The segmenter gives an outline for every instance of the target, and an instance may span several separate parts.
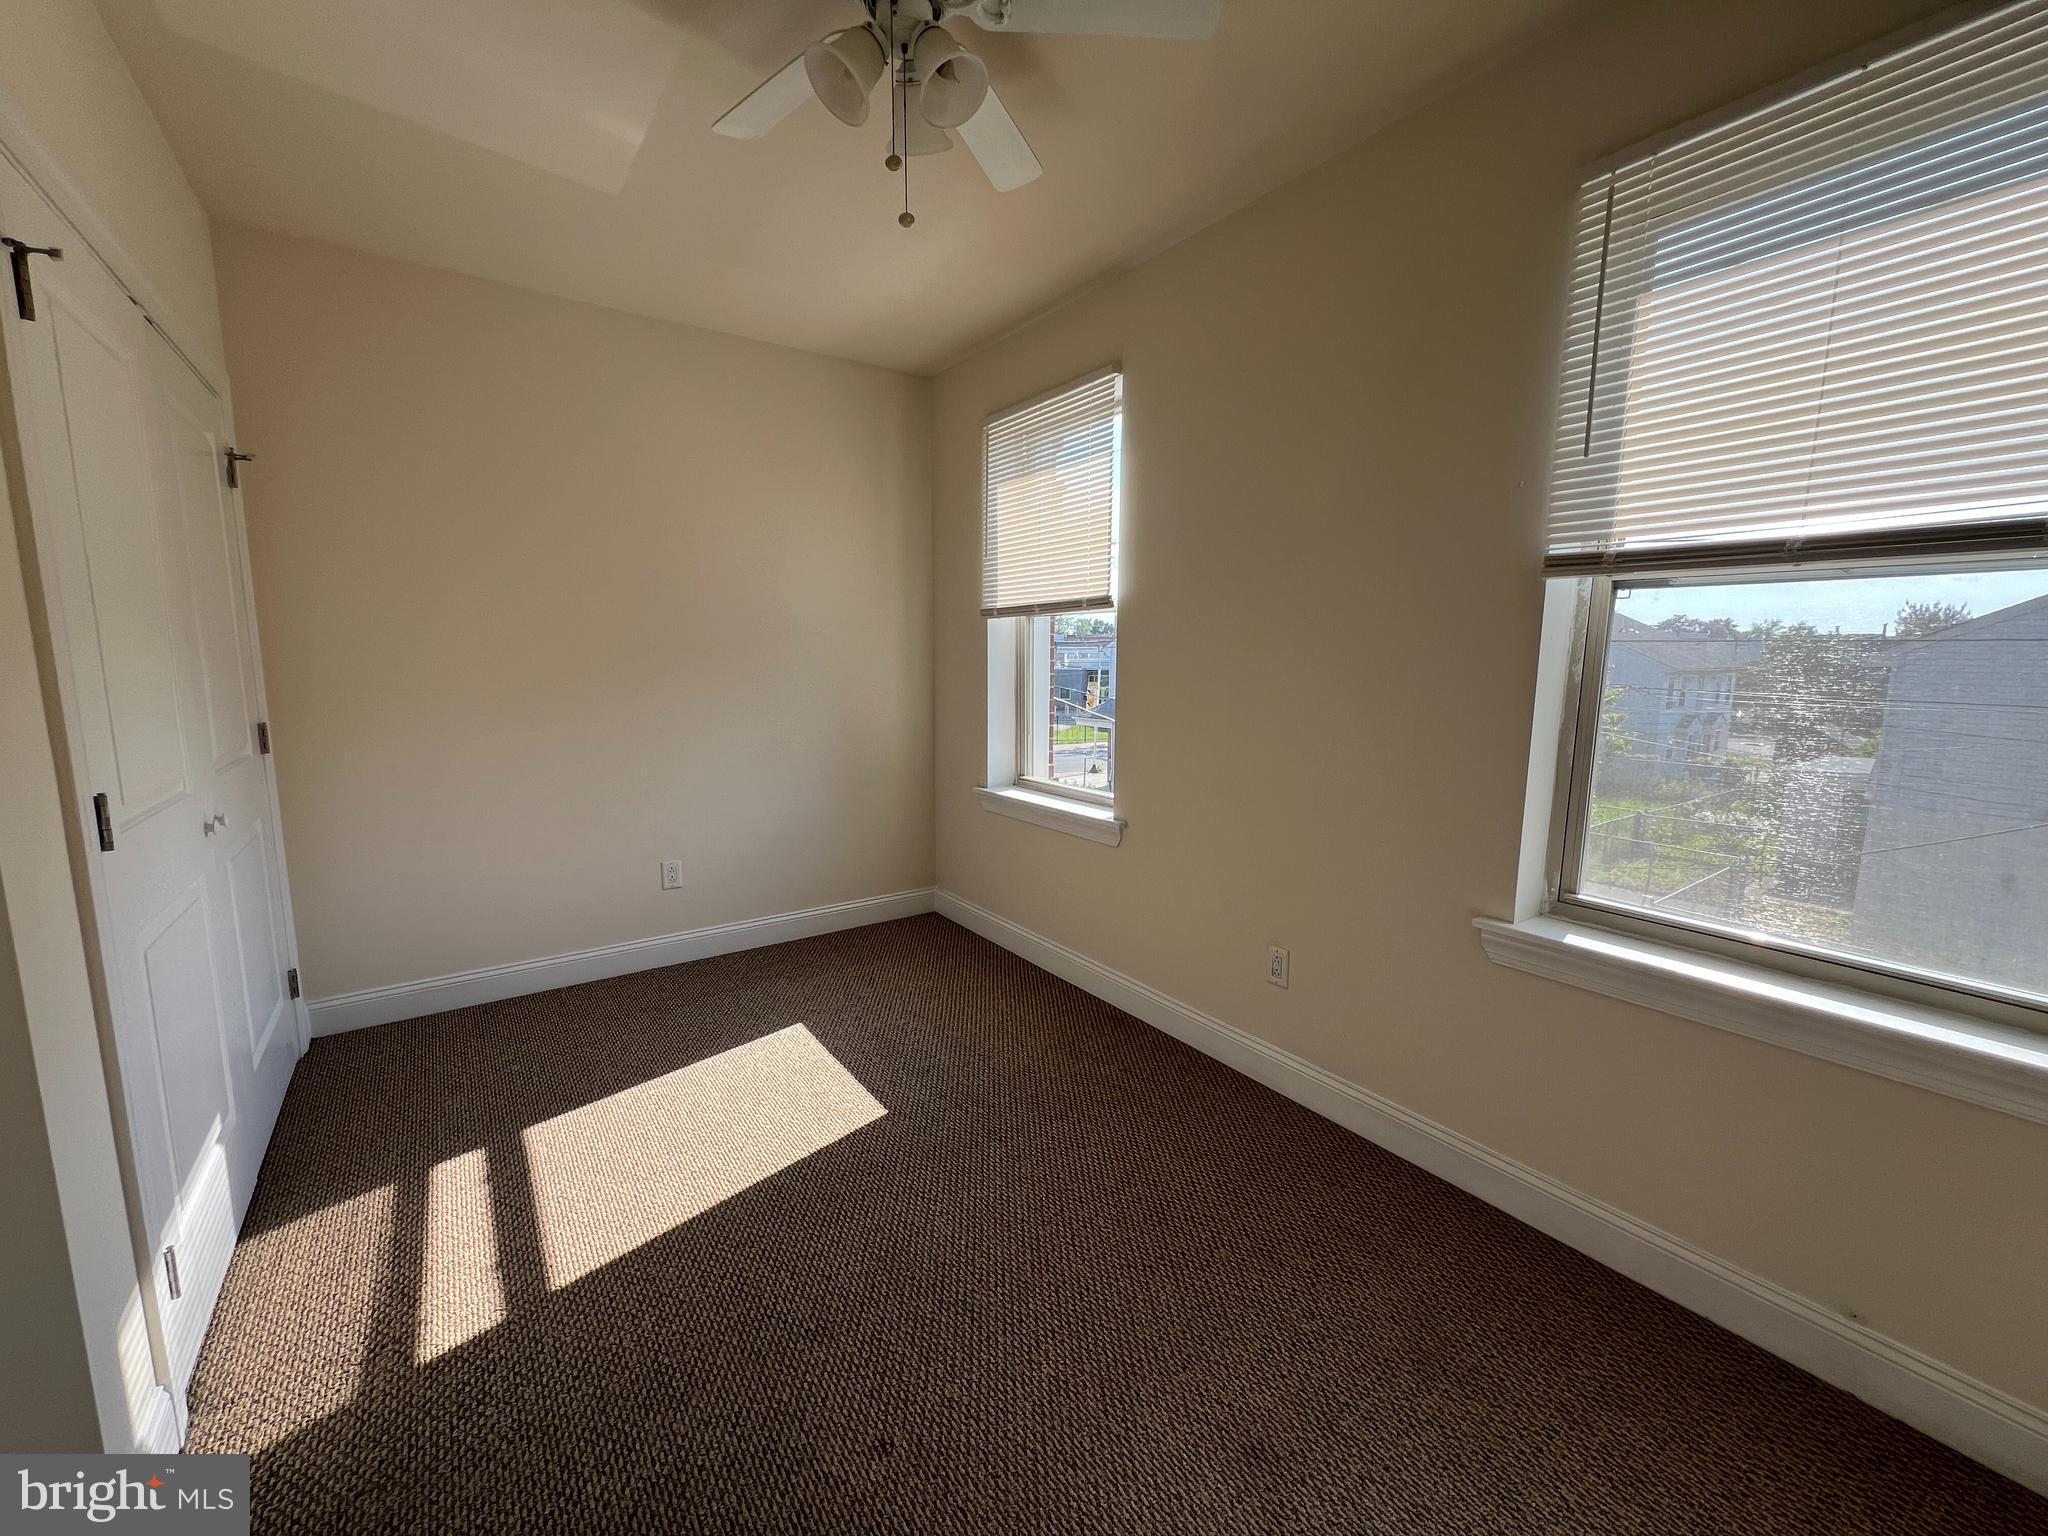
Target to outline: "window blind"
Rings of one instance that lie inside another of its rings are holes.
[[[1583,187],[1546,539],[1551,572],[1737,564],[1832,552],[2043,546],[2048,510],[2048,4],[2027,0],[1833,75],[1783,100],[1601,172]]]
[[[993,418],[986,428],[985,457],[982,613],[990,617],[1113,607],[1121,385],[1121,374],[1108,370]]]

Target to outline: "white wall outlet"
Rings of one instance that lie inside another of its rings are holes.
[[[1269,950],[1268,965],[1266,979],[1273,985],[1285,989],[1289,984],[1290,957],[1287,949],[1273,945]]]
[[[666,890],[676,890],[682,888],[682,865],[680,859],[672,858],[663,861],[661,865],[661,876],[662,888]]]

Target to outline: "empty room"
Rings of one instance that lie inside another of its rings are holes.
[[[2048,0],[8,0],[0,56],[0,1140],[16,1229],[0,1250],[0,1529],[305,1532],[1852,1533],[2048,1534]]]

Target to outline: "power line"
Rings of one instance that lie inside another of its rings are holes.
[[[2014,828],[2006,828],[1913,844],[1866,850],[1856,856],[1859,861],[1879,854],[1944,846],[1970,841],[2023,833],[2048,828],[2048,820]]]

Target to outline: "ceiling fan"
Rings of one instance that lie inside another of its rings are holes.
[[[891,88],[891,142],[886,167],[905,174],[905,207],[898,220],[906,229],[916,222],[908,204],[908,158],[951,150],[955,131],[998,191],[1012,191],[1037,179],[1044,169],[993,88],[985,62],[961,45],[943,23],[960,18],[988,31],[1188,39],[1211,38],[1219,23],[1223,0],[860,0],[869,20],[822,37],[718,119],[713,131],[737,139],[759,138],[815,96],[841,122],[858,127],[868,120],[872,92],[887,71]]]

